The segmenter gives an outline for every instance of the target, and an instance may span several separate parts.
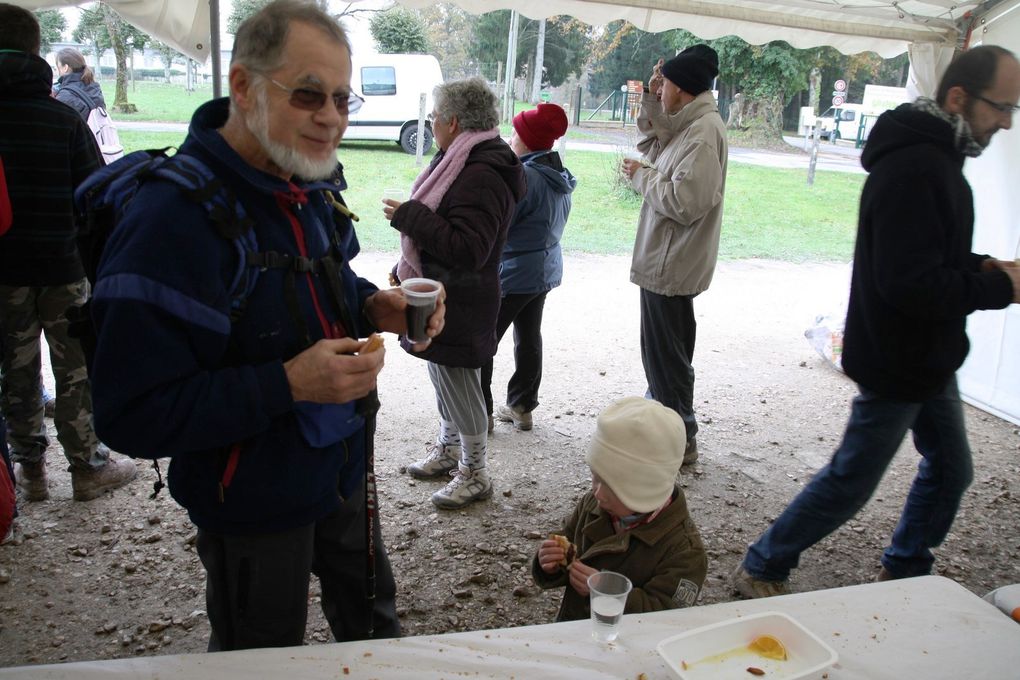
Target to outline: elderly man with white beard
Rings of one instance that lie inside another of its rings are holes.
[[[195,113],[180,153],[205,164],[248,217],[234,238],[224,234],[204,205],[185,196],[179,185],[153,177],[139,188],[104,252],[93,302],[98,340],[92,373],[97,431],[114,447],[133,456],[170,457],[169,490],[197,527],[197,551],[207,573],[206,596],[211,630],[209,651],[303,644],[311,572],[321,580],[323,611],[337,641],[400,635],[393,576],[379,530],[367,461],[372,441],[364,404],[372,400],[385,354],[359,339],[378,331],[405,334],[405,301],[399,289],[380,290],[349,268],[359,245],[340,193],[347,187],[335,151],[360,100],[351,90],[350,44],[341,27],[312,2],[278,0],[248,19],[237,32],[229,75],[230,97],[205,103]],[[446,308],[441,299],[429,323],[429,337],[441,332]],[[255,281],[238,300],[237,280]]]

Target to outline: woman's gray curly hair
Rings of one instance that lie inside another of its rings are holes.
[[[496,128],[499,122],[498,103],[497,97],[485,80],[479,77],[448,82],[437,86],[434,91],[435,111],[443,121],[448,121],[456,117],[462,130],[473,131],[484,131]]]

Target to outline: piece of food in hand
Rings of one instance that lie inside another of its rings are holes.
[[[365,354],[376,351],[383,347],[384,343],[383,337],[378,334],[372,334],[361,348],[358,354]]]
[[[568,567],[574,560],[576,556],[576,547],[571,541],[564,536],[559,534],[550,534],[550,539],[554,540],[564,551],[564,557],[559,563],[564,567]]]

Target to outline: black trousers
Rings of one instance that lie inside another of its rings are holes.
[[[520,411],[529,412],[539,406],[538,396],[542,375],[542,356],[543,352],[541,327],[545,301],[548,291],[538,293],[522,294],[510,294],[503,296],[497,320],[497,344],[512,323],[514,327],[514,350],[515,370],[508,383],[506,404]],[[481,381],[489,415],[493,413],[493,400],[491,388],[494,361],[490,359],[482,368]]]
[[[400,631],[395,605],[396,586],[382,539],[380,522],[375,521],[376,598],[371,604],[366,597],[365,499],[363,489],[346,501],[338,511],[315,523],[279,533],[244,536],[223,535],[199,529],[196,544],[198,554],[207,572],[206,601],[211,628],[208,651],[223,651],[264,647],[298,646],[303,644],[306,625],[310,573],[319,576],[322,591],[321,606],[336,641],[367,639],[370,617],[374,627],[373,638],[399,637]]]
[[[640,344],[642,361],[648,386],[647,396],[676,411],[683,419],[688,440],[694,438],[698,429],[693,407],[693,398],[695,375],[692,363],[696,337],[696,324],[693,308],[693,296],[666,296],[657,294],[640,288]]]

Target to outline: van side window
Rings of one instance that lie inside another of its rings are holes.
[[[855,118],[855,111],[851,110],[845,110],[842,112],[842,116],[841,120],[846,121],[853,121]]]
[[[361,71],[362,89],[362,94],[367,97],[376,96],[388,96],[395,95],[397,91],[396,86],[395,67],[362,67]]]

